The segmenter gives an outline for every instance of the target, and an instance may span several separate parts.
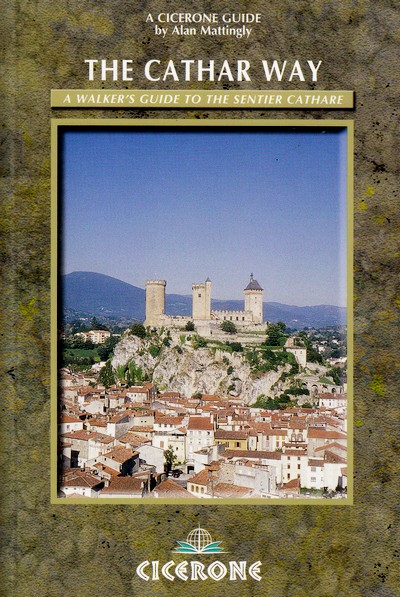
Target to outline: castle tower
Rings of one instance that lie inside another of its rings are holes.
[[[146,319],[144,323],[145,326],[151,326],[156,327],[160,325],[159,317],[165,313],[165,296],[166,280],[146,280]]]
[[[211,320],[211,282],[208,277],[204,284],[192,284],[192,316],[193,320]]]
[[[251,272],[249,284],[244,290],[245,300],[245,311],[250,311],[253,315],[253,323],[263,323],[263,290],[259,284],[254,278]]]

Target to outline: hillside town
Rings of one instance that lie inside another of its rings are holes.
[[[198,392],[186,397],[178,391],[159,391],[152,381],[132,386],[120,381],[107,387],[99,381],[99,374],[94,370],[76,372],[64,367],[60,372],[60,394],[58,430],[59,448],[59,496],[67,498],[87,497],[98,498],[283,498],[343,497],[347,494],[347,397],[344,386],[326,385],[327,379],[317,382],[309,375],[308,388],[302,390],[304,406],[299,406],[299,400],[286,402],[285,408],[265,408],[247,404],[243,397],[223,396]]]
[[[212,310],[211,305],[211,281],[193,284],[192,318],[165,315],[165,280],[146,281],[146,319],[143,324],[136,323],[116,337],[107,329],[75,330],[69,338],[64,337],[63,366],[59,373],[58,465],[58,496],[68,498],[270,498],[346,497],[347,488],[347,412],[345,335],[338,330],[287,330],[284,323],[263,323],[263,289],[252,274],[244,292],[244,311]],[[86,366],[76,360],[90,345],[102,361]]]

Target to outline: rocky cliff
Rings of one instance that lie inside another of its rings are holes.
[[[290,364],[278,365],[276,369],[263,373],[255,373],[249,362],[247,352],[233,352],[230,347],[221,343],[210,343],[204,346],[195,333],[169,330],[142,339],[127,332],[115,348],[112,364],[113,368],[120,371],[126,366],[134,364],[134,368],[142,373],[144,377],[153,381],[160,391],[176,391],[185,396],[191,396],[198,392],[223,396],[239,397],[249,404],[253,403],[260,394],[273,395],[272,385],[276,384],[275,389],[282,389],[278,381],[283,373],[290,370]]]

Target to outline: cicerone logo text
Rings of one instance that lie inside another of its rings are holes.
[[[230,581],[244,581],[251,579],[258,581],[262,579],[260,574],[261,560],[249,564],[246,560],[230,560],[226,561],[214,560],[210,563],[205,560],[192,560],[176,561],[172,559],[165,562],[158,560],[145,560],[136,567],[136,573],[143,581],[158,581],[162,578],[172,581],[179,579],[183,581],[203,581],[209,579],[219,582],[225,578]],[[189,532],[186,541],[177,541],[178,545],[172,552],[179,554],[206,556],[226,553],[221,545],[221,541],[214,541],[210,533],[203,528],[199,527]]]

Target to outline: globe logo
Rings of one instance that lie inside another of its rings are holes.
[[[211,534],[200,526],[189,533],[186,541],[176,541],[180,545],[174,550],[179,553],[194,553],[199,554],[220,553],[224,550],[220,547],[221,541],[213,541]]]

